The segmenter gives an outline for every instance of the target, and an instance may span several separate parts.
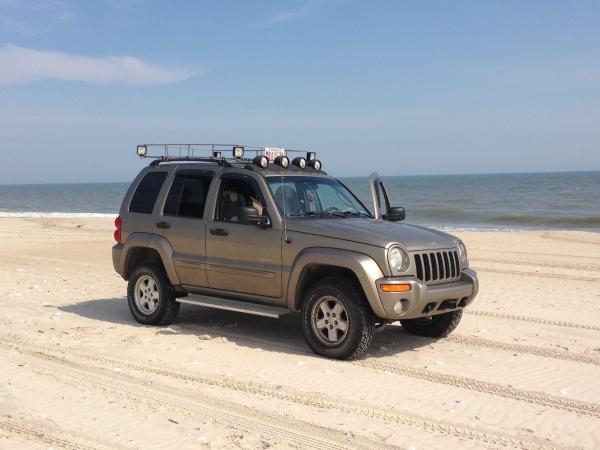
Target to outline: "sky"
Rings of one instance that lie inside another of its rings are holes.
[[[146,163],[134,155],[137,143],[235,143],[315,150],[329,173],[338,176],[367,176],[374,170],[383,175],[405,175],[600,170],[600,1],[491,1],[382,1],[319,0],[277,1],[0,0],[0,184],[23,183],[129,181]]]

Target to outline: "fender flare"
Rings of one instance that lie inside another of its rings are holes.
[[[303,273],[308,267],[320,265],[333,266],[351,270],[355,274],[374,313],[380,317],[387,317],[379,296],[376,281],[384,276],[378,264],[369,256],[358,252],[331,248],[322,248],[316,247],[306,249],[299,253],[292,266],[286,293],[286,304],[290,310],[298,310],[300,306],[300,301],[297,294],[297,290]]]
[[[121,262],[120,264],[123,269],[123,273],[126,273],[132,251],[137,248],[146,248],[155,250],[159,255],[168,277],[172,285],[181,285],[180,281],[177,275],[173,261],[173,250],[168,240],[161,236],[149,233],[136,232],[129,235],[124,245],[121,255]]]

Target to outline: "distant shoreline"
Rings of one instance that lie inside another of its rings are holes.
[[[529,174],[512,174],[408,176],[383,177],[393,205],[406,207],[408,223],[431,227],[446,231],[472,230],[476,231],[565,230],[600,231],[600,171],[584,172],[561,172]],[[116,217],[130,182],[118,183],[52,184],[40,185],[0,185],[0,217],[80,218],[95,217]],[[352,190],[368,209],[372,209],[372,201],[367,177],[344,177],[341,181]]]

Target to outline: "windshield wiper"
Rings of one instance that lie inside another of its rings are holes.
[[[326,216],[332,216],[345,218],[349,216],[341,212],[325,212],[311,211],[307,211],[309,212],[301,213],[295,213],[288,215],[291,217],[317,216],[321,217]]]
[[[351,211],[343,211],[342,214],[347,217],[353,216],[366,217],[371,218],[372,216],[362,211],[358,211],[355,210]]]

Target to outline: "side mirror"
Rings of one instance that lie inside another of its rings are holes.
[[[404,220],[406,216],[405,209],[402,207],[389,207],[386,214],[383,217],[384,220],[396,222],[396,221],[400,221]]]
[[[268,217],[260,214],[256,208],[250,206],[246,206],[239,209],[238,217],[240,222],[247,224],[251,224],[263,227],[266,227],[270,225]]]

